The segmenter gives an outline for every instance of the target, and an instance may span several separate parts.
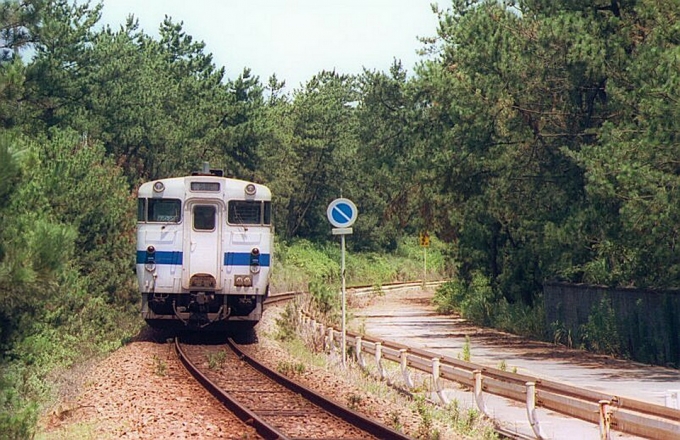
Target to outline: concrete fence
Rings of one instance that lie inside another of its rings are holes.
[[[544,284],[544,297],[547,328],[559,335],[562,342],[569,337],[575,346],[579,344],[599,345],[608,344],[619,353],[641,362],[680,368],[680,291],[669,290],[665,291],[612,288],[580,284],[558,283],[554,282]]]

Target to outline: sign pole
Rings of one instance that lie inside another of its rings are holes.
[[[423,282],[423,286],[425,286],[427,281],[427,247],[424,247],[424,271]]]
[[[352,233],[352,225],[355,221],[358,213],[355,205],[351,200],[343,198],[332,200],[327,209],[327,216],[329,221],[334,228],[332,230],[333,235],[341,235],[341,254],[342,310],[342,364],[345,368],[347,361],[346,346],[346,293],[345,244],[346,241],[345,236]]]
[[[341,267],[342,289],[342,361],[343,367],[346,367],[346,358],[347,354],[346,345],[346,296],[345,265],[345,234],[341,234]]]

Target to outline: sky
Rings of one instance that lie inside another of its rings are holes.
[[[430,6],[433,0],[179,0],[101,0],[104,6],[101,23],[106,24],[117,30],[131,13],[139,20],[140,28],[147,34],[158,37],[158,29],[166,14],[176,23],[183,22],[183,30],[195,39],[206,44],[205,53],[211,53],[217,67],[225,67],[228,79],[235,79],[246,66],[265,84],[274,72],[279,81],[286,80],[286,91],[300,88],[316,74],[323,70],[333,70],[341,74],[360,74],[364,68],[387,72],[395,58],[402,61],[403,66],[411,74],[416,64],[424,59],[416,53],[424,46],[417,37],[430,37],[436,35],[437,19]]]

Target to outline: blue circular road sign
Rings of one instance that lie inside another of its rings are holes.
[[[355,222],[358,212],[356,206],[351,200],[343,198],[334,199],[328,206],[327,211],[327,217],[332,225],[337,228],[348,228]]]

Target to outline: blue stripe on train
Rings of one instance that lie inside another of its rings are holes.
[[[148,261],[153,261],[157,264],[162,265],[182,265],[183,259],[183,253],[179,251],[156,251],[153,259]],[[237,266],[249,266],[251,263],[251,253],[224,253],[224,265]],[[138,250],[136,256],[136,264],[145,264],[147,261],[147,252],[144,250]],[[269,254],[259,254],[259,265],[263,267],[269,267],[271,258]]]
[[[225,253],[224,260],[224,265],[231,266],[249,266],[251,263],[251,253]],[[263,267],[270,267],[270,254],[260,254],[258,260],[259,258],[259,265]]]
[[[179,251],[157,251],[153,254],[153,258],[149,258],[147,261],[147,252],[144,250],[141,251],[138,249],[136,257],[136,264],[144,264],[148,261],[152,261],[157,264],[164,265],[166,264],[171,265],[182,265],[183,259],[183,253]]]

